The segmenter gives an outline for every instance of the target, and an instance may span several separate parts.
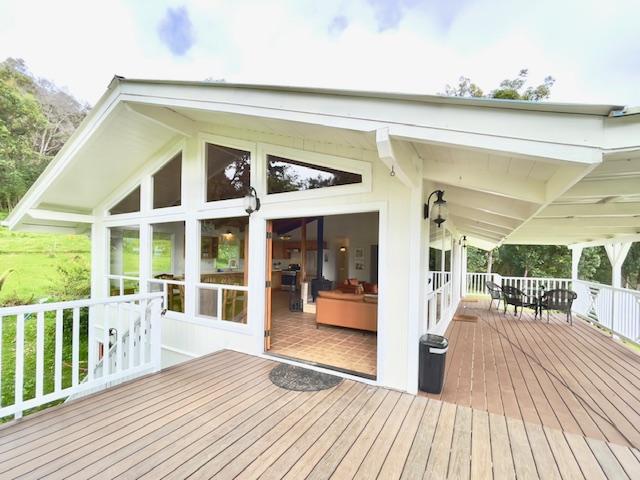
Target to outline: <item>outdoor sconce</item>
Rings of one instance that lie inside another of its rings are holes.
[[[424,219],[428,219],[430,215],[437,227],[440,228],[442,224],[446,221],[448,212],[447,203],[443,198],[444,194],[444,190],[436,190],[429,195],[426,205],[424,203]],[[429,204],[434,193],[436,195],[436,199],[433,204],[431,211],[430,213],[429,209]]]
[[[254,212],[259,210],[261,205],[260,206],[260,201],[257,195],[256,189],[250,186],[247,194],[244,198],[243,203],[245,210],[249,215]]]
[[[467,248],[467,239],[465,234],[461,239],[460,242],[460,246],[461,244],[462,248]]]

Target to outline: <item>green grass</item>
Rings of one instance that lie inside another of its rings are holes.
[[[0,307],[9,303],[36,303],[41,299],[52,298],[64,290],[63,279],[57,268],[70,264],[69,261],[78,258],[88,262],[90,257],[90,242],[86,236],[11,232],[0,226],[0,275],[9,270],[15,270],[7,278],[0,293]],[[14,403],[15,373],[15,317],[5,317],[2,322],[2,356],[0,396],[0,405],[5,406]],[[33,398],[35,391],[35,369],[36,321],[35,316],[25,319],[24,378],[23,399]],[[45,317],[45,328],[44,343],[45,347],[44,366],[44,394],[54,390],[54,367],[55,323],[54,313],[48,313]],[[65,312],[63,342],[63,387],[71,385],[71,321],[70,312]],[[86,368],[87,348],[86,315],[82,315],[80,351],[81,366]],[[0,212],[0,219],[6,218],[6,212]]]
[[[16,270],[8,276],[0,293],[0,307],[10,299],[19,299],[25,301],[37,301],[43,298],[48,298],[59,291],[59,285],[62,280],[57,270],[61,266],[78,257],[88,262],[90,257],[90,243],[88,237],[77,235],[42,234],[17,232],[11,232],[0,226],[0,275],[11,269]]]

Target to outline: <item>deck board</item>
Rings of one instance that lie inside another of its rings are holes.
[[[495,308],[489,309],[489,302],[481,301],[475,302],[462,302],[458,312],[479,316],[478,322],[452,322],[446,334],[450,340],[445,387],[440,395],[426,394],[428,397],[467,406],[546,427],[626,446],[640,447],[640,356],[582,320],[575,318],[573,325],[568,325],[562,316],[551,314],[549,322],[534,318],[533,311],[525,309],[521,317],[514,315],[512,308],[506,313]]]
[[[534,403],[550,384],[543,382],[546,371],[533,369],[525,351],[535,353],[526,332],[517,334],[522,350],[517,353],[489,328],[464,333],[465,325],[456,325],[456,339],[475,342],[477,347],[459,358],[458,371],[449,374],[462,389],[451,398],[461,400],[461,404],[393,391],[347,380],[332,389],[316,392],[290,392],[272,384],[267,375],[277,362],[229,351],[222,351],[16,421],[0,427],[0,478],[126,478],[265,478],[363,478],[408,479],[429,478],[498,479],[509,478],[637,478],[640,470],[639,452],[624,445],[540,425],[540,414],[533,415],[534,423],[488,411],[489,405],[502,403],[513,375],[517,383],[536,382],[540,391],[529,398]],[[488,388],[474,394],[474,384],[491,378],[504,384],[499,396],[490,399]],[[477,378],[465,362],[493,365],[501,358],[501,369]],[[505,352],[511,349],[508,357],[517,364],[507,366]],[[512,396],[520,412],[516,390]],[[493,349],[499,346],[503,353],[497,355]]]

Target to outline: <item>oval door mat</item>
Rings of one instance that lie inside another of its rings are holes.
[[[342,378],[324,373],[311,370],[296,366],[286,364],[282,364],[271,370],[269,377],[273,384],[285,389],[297,391],[315,391],[327,389],[334,387],[342,381]]]

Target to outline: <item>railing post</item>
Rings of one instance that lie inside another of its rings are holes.
[[[15,379],[14,406],[14,418],[18,419],[22,417],[23,389],[24,377],[23,379],[24,371],[24,314],[21,313],[16,315],[16,342]]]
[[[158,299],[154,299],[151,303],[150,333],[151,351],[151,359],[154,371],[159,371],[161,368],[161,363],[162,347],[161,343],[162,339],[161,330],[162,317],[161,308],[161,303]]]

